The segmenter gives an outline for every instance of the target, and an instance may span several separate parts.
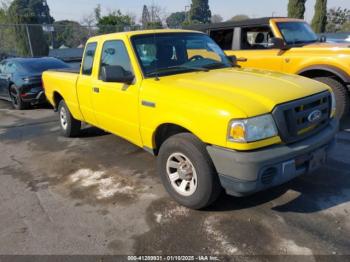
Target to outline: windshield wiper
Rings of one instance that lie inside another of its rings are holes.
[[[148,76],[157,76],[159,73],[172,72],[172,69],[180,69],[191,70],[205,72],[211,71],[207,68],[201,67],[197,67],[179,66],[173,66],[171,67],[163,68],[157,69],[157,70],[153,72],[148,74]]]
[[[220,62],[214,62],[209,64],[208,64],[204,66],[203,67],[207,69],[217,69],[229,67],[225,64]]]

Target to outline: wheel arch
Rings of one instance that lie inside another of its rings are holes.
[[[350,83],[350,75],[341,69],[333,66],[325,65],[315,65],[313,66],[307,67],[298,71],[296,74],[307,77],[311,78],[320,77],[332,77],[338,79],[346,88]]]
[[[57,91],[54,91],[53,95],[53,99],[54,105],[53,105],[55,110],[59,109],[58,108],[58,106],[61,100],[64,100],[63,96]]]
[[[163,123],[158,126],[154,131],[152,140],[153,142],[153,149],[151,149],[151,150],[154,155],[158,155],[159,150],[162,144],[169,138],[174,135],[182,133],[189,133],[197,137],[198,138],[190,129],[178,124],[172,123],[168,122],[170,123]]]

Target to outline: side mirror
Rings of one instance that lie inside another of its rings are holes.
[[[274,37],[270,39],[271,42],[270,47],[275,48],[282,50],[285,50],[289,48],[287,46],[283,39]]]
[[[131,84],[134,80],[135,76],[130,72],[125,70],[123,67],[119,66],[104,66],[101,68],[100,79],[104,82],[111,82],[120,83]]]
[[[231,63],[233,67],[236,66],[237,66],[237,57],[235,55],[231,55],[226,57],[228,58],[228,59]]]

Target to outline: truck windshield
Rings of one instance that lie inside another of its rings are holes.
[[[318,38],[309,25],[305,22],[278,22],[277,25],[283,36],[285,41],[289,45],[302,44],[306,44],[313,43],[318,41]]]
[[[160,33],[154,34],[140,35],[132,37],[132,42],[144,74],[146,77],[170,75],[198,71],[207,71],[221,68],[232,67],[231,63],[218,45],[206,35],[198,33]]]

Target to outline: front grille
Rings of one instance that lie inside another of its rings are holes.
[[[272,183],[274,178],[277,174],[277,169],[275,168],[270,168],[266,170],[265,170],[262,175],[261,178],[262,183],[265,185],[271,184]]]
[[[293,143],[303,139],[323,129],[330,122],[331,106],[331,96],[328,91],[319,94],[277,106],[272,113],[273,115],[282,140],[286,143]],[[314,116],[316,113],[319,117],[313,121],[312,116]]]

